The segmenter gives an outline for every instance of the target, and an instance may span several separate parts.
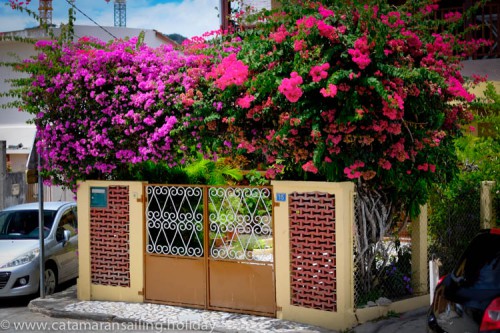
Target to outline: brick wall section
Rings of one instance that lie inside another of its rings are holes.
[[[130,287],[129,232],[129,186],[108,186],[108,208],[90,208],[90,238],[91,276],[92,284],[119,286],[126,287]]]
[[[294,192],[289,195],[289,202],[291,266],[291,304],[299,306],[327,311],[336,311],[336,256],[335,233],[335,196],[331,194],[315,192],[307,193],[300,193]]]

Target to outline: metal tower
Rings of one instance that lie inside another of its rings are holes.
[[[39,10],[40,24],[49,26],[52,25],[52,10],[53,12],[52,4],[52,0],[40,0],[39,3]]]
[[[126,0],[114,0],[114,26],[117,27],[126,27]]]

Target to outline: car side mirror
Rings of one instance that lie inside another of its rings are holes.
[[[63,243],[64,241],[63,246],[68,242],[69,242],[69,241],[71,237],[71,231],[69,230],[64,230],[63,233],[63,238],[64,236]]]

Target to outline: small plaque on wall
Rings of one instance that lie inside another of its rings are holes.
[[[90,190],[90,207],[102,208],[106,208],[107,206],[107,188],[105,187],[91,187]]]

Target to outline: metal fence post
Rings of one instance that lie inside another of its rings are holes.
[[[412,250],[411,254],[412,266],[412,283],[417,294],[425,294],[428,290],[428,261],[427,257],[428,249],[427,238],[428,222],[427,205],[423,205],[419,216],[417,219],[413,220],[411,226],[412,238]]]
[[[481,228],[488,229],[495,226],[495,213],[494,209],[493,204],[492,190],[495,185],[495,181],[481,181],[480,200],[480,214]]]
[[[7,174],[7,169],[6,148],[6,141],[0,141],[0,210],[3,210],[5,207],[5,185]]]

